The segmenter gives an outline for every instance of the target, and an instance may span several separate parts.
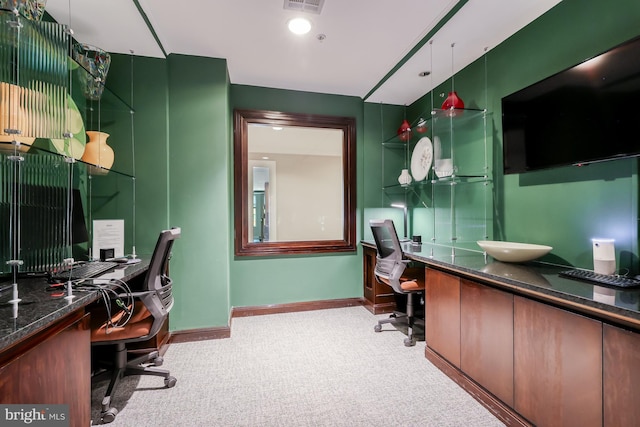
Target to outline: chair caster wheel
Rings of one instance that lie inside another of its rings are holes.
[[[407,338],[405,339],[404,340],[404,344],[406,347],[410,347],[415,346],[416,342],[415,339],[411,338]]]
[[[155,366],[162,366],[163,362],[163,357],[159,356],[152,360],[152,362],[154,365]]]
[[[113,422],[118,412],[117,408],[112,407],[104,411],[101,415],[101,422],[105,424]]]
[[[381,332],[382,328],[381,325],[378,324],[374,326],[374,331],[377,332]]]
[[[175,386],[177,381],[176,377],[170,376],[166,378],[165,378],[164,382],[166,387],[169,388],[171,388]]]

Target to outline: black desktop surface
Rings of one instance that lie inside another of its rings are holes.
[[[20,278],[17,283],[19,302],[12,304],[13,292],[13,283],[4,281],[0,286],[0,341],[0,353],[8,347],[29,336],[43,329],[72,312],[87,306],[100,298],[97,291],[73,291],[74,298],[70,300],[66,299],[66,289],[52,289],[46,277],[34,277]],[[149,265],[149,257],[142,257],[142,262],[134,264],[123,264],[98,278],[116,279],[129,283],[144,277]]]

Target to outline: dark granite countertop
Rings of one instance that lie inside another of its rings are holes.
[[[557,274],[572,267],[552,265],[534,261],[526,263],[508,263],[497,261],[480,251],[458,248],[454,252],[450,246],[442,246],[426,243],[415,245],[410,243],[403,243],[403,249],[407,258],[446,271],[522,295],[569,309],[610,322],[633,328],[640,331],[640,288],[617,288],[600,286],[586,282],[562,277]],[[375,249],[375,242],[363,240],[362,244]]]
[[[94,302],[99,296],[98,291],[73,291],[74,298],[70,300],[65,299],[66,291],[51,291],[45,277],[28,277],[17,280],[19,303],[8,302],[13,298],[12,286],[5,290],[6,285],[11,285],[11,281],[1,283],[0,302],[0,352],[27,337],[45,328],[65,316]],[[148,260],[135,264],[124,264],[111,272],[101,275],[99,279],[116,279],[127,281],[143,273],[148,267]]]

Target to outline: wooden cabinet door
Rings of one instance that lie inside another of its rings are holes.
[[[515,410],[538,426],[576,426],[585,427],[602,425],[602,338],[602,323],[570,312],[516,296],[514,300],[514,406]]]
[[[376,260],[376,251],[367,247],[363,247],[363,292],[367,305],[373,306],[375,298],[375,282],[374,271]]]
[[[617,427],[636,426],[640,425],[640,396],[638,392],[640,388],[640,334],[628,331],[609,325],[604,325],[603,337],[604,347],[604,426],[609,427]]]
[[[379,314],[393,312],[396,308],[396,301],[392,288],[384,283],[379,283],[376,279],[374,273],[376,262],[377,250],[363,246],[363,293],[365,301],[365,307],[370,310],[373,314]]]
[[[459,368],[460,364],[460,278],[434,269],[427,269],[425,279],[425,338],[427,346],[439,354],[453,365]]]
[[[509,406],[513,406],[513,295],[477,283],[461,279],[461,321],[460,325],[461,343],[461,370]]]

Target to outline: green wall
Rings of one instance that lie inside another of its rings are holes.
[[[137,252],[150,253],[155,246],[159,231],[173,225],[170,221],[168,209],[169,196],[167,189],[169,172],[168,159],[169,136],[168,131],[168,80],[166,60],[154,58],[135,57],[134,62],[134,93],[133,98],[135,139],[136,181],[136,234]]]
[[[493,127],[491,154],[493,169],[492,175],[494,192],[493,239],[548,244],[555,248],[544,260],[586,268],[592,268],[591,237],[612,237],[616,239],[616,248],[619,267],[637,272],[638,266],[638,200],[637,161],[633,159],[618,160],[581,168],[567,167],[518,175],[502,175],[502,160],[501,98],[640,34],[640,2],[633,0],[616,0],[608,2],[577,0],[564,0],[544,15],[499,45],[490,49],[486,55],[457,74],[455,78],[456,91],[464,100],[467,107],[486,107],[492,115]],[[431,108],[428,94],[407,108],[407,117],[414,117]],[[434,102],[437,108],[442,99],[439,95],[449,91],[451,80],[434,89]],[[365,206],[381,207],[372,196],[365,201]],[[367,164],[366,174],[376,175],[376,164]],[[366,117],[368,123],[376,120],[375,112]],[[486,67],[487,73],[486,92],[484,81]],[[392,123],[392,130],[400,124]]]
[[[133,228],[126,213],[132,211],[133,189],[130,180],[120,177],[115,182],[122,194],[119,205],[112,207],[101,215],[106,218],[121,218],[125,212],[126,240],[125,252],[130,252],[134,243],[138,254],[150,254],[153,250],[160,230],[169,227],[167,182],[168,176],[167,151],[168,147],[168,101],[166,60],[163,59],[114,54],[107,81],[108,88],[130,106],[134,112],[132,118],[119,114],[120,120],[107,121],[106,130],[114,134],[109,140],[114,149],[116,159],[115,166],[125,161],[124,171],[135,171],[135,214],[136,218],[135,239],[133,239]],[[124,147],[119,141],[117,135],[130,135],[133,121],[133,137],[124,138]],[[115,133],[111,131],[116,126],[120,127]],[[135,158],[135,169],[132,165]]]
[[[362,296],[360,253],[314,256],[299,256],[233,259],[233,189],[232,114],[234,108],[257,108],[355,117],[357,122],[358,171],[362,171],[362,102],[359,98],[230,85],[225,60],[171,54],[166,60],[115,55],[108,85],[125,100],[131,99],[131,69],[133,65],[134,88],[136,175],[136,241],[138,254],[151,253],[159,230],[172,226],[182,227],[182,238],[175,244],[170,273],[175,282],[176,304],[172,312],[170,327],[173,331],[228,325],[230,308],[234,306],[247,306],[354,297]],[[359,172],[358,202],[360,206],[362,186]]]
[[[171,330],[190,329],[228,324],[229,298],[229,262],[230,198],[229,189],[231,185],[229,117],[228,113],[229,82],[225,60],[177,55],[170,55],[168,59],[169,113],[169,127],[168,168],[169,172],[168,199],[170,225],[182,227],[182,238],[177,242],[171,267],[171,274],[177,284],[176,303],[171,315]]]
[[[502,147],[500,102],[502,97],[640,34],[640,2],[629,0],[616,0],[608,2],[565,0],[548,13],[512,37],[488,54],[489,96],[489,108],[495,112],[496,126],[494,175],[496,191],[495,237],[504,240],[546,242],[554,247],[550,261],[565,262],[578,267],[592,268],[591,237],[612,237],[616,239],[616,248],[619,267],[638,272],[637,202],[638,198],[637,163],[635,159],[619,160],[580,168],[568,167],[517,175],[502,175]]]
[[[353,253],[312,256],[299,255],[295,256],[265,257],[235,257],[231,262],[231,277],[230,290],[232,306],[256,306],[272,304],[357,297],[362,297],[362,278],[361,257],[359,252]],[[304,113],[355,117],[357,128],[357,153],[358,183],[357,206],[361,206],[362,192],[363,124],[362,99],[355,97],[342,96],[273,89],[240,85],[231,85],[231,103],[233,109],[257,109]],[[233,239],[233,229],[229,228],[229,238]],[[233,255],[233,241],[228,249]],[[231,185],[229,191],[234,192]]]
[[[138,253],[150,253],[160,230],[172,226],[182,226],[183,236],[176,244],[170,272],[176,283],[176,303],[171,318],[171,330],[184,330],[228,325],[231,306],[250,306],[362,296],[361,253],[331,255],[234,258],[233,253],[233,188],[232,115],[234,107],[352,116],[357,121],[358,239],[367,237],[366,218],[386,216],[402,221],[401,210],[388,208],[379,191],[381,175],[380,135],[392,135],[402,119],[429,109],[429,95],[407,108],[365,103],[355,97],[300,92],[230,84],[225,60],[171,54],[167,59],[133,57],[136,165],[136,241]],[[554,246],[551,260],[566,262],[583,267],[591,267],[590,238],[596,235],[616,237],[619,252],[632,266],[631,257],[637,257],[637,161],[623,160],[581,168],[568,168],[504,177],[501,172],[501,146],[500,103],[501,97],[640,33],[640,2],[628,0],[608,2],[565,0],[547,14],[487,53],[488,85],[484,90],[484,57],[456,75],[456,90],[469,106],[486,106],[493,115],[493,178],[495,205],[493,229],[495,239],[548,243]],[[128,100],[130,96],[131,57],[115,55],[107,84]],[[445,83],[434,92],[446,92],[449,85]]]
[[[138,254],[150,254],[153,250],[160,230],[176,226],[182,228],[182,238],[175,243],[171,265],[171,275],[174,280],[175,305],[170,316],[170,330],[184,330],[227,325],[229,309],[229,239],[230,185],[229,84],[225,60],[176,55],[161,59],[114,55],[106,84],[124,100],[131,101],[131,76],[133,75],[133,95],[136,189],[136,248]]]

